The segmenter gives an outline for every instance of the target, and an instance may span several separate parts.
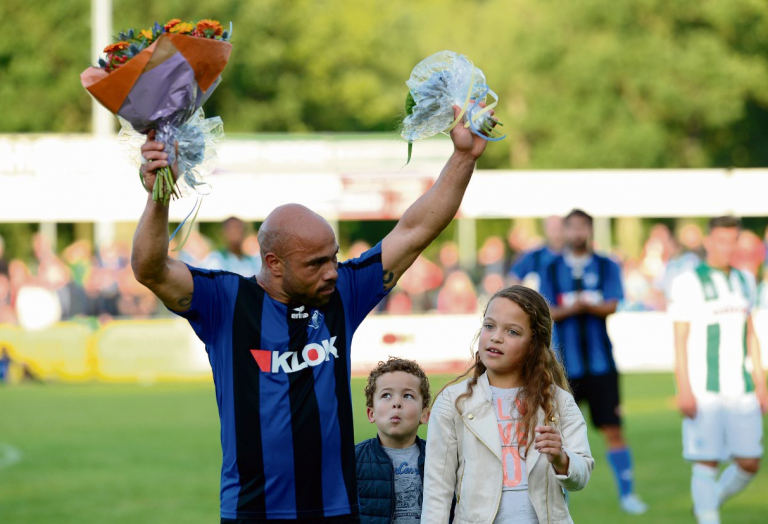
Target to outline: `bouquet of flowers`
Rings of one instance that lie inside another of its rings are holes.
[[[104,48],[107,57],[99,58],[97,67],[90,67],[81,74],[81,84],[100,103],[118,117],[123,127],[118,138],[125,144],[141,146],[151,128],[155,130],[155,139],[165,143],[169,166],[178,163],[178,183],[169,167],[159,170],[152,192],[154,201],[168,205],[170,198],[180,198],[182,194],[203,185],[202,178],[213,170],[217,155],[216,150],[223,138],[223,124],[219,118],[205,119],[201,107],[221,82],[221,73],[228,62],[231,50],[232,25],[227,32],[216,20],[201,20],[195,23],[174,19],[162,26],[156,22],[150,29],[121,31],[117,42]],[[140,155],[134,155],[137,166]]]
[[[469,58],[451,51],[441,51],[425,59],[414,67],[409,80],[405,84],[410,88],[405,103],[405,117],[402,124],[401,135],[408,143],[408,162],[410,161],[413,143],[440,133],[449,134],[452,129],[461,122],[475,134],[489,141],[497,141],[505,138],[493,125],[503,125],[489,113],[498,103],[498,97],[486,84],[485,76],[481,70],[475,67]],[[457,118],[454,118],[453,105],[461,106],[461,111]],[[495,100],[484,107],[480,106],[489,95]]]

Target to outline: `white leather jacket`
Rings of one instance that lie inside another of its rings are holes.
[[[455,399],[466,391],[467,381],[450,386],[439,395],[433,406],[428,428],[422,514],[421,521],[425,524],[448,524],[452,498],[456,496],[454,524],[491,524],[495,519],[501,500],[503,479],[501,439],[492,403],[492,395],[487,375],[483,374],[478,380],[471,396],[462,401],[462,415],[455,407]],[[526,460],[529,496],[540,523],[573,523],[568,510],[563,490],[578,491],[586,486],[594,466],[587,437],[586,423],[572,396],[560,388],[556,388],[555,398],[558,416],[550,425],[558,427],[562,437],[563,447],[569,458],[568,475],[558,475],[547,459],[532,446],[528,449]],[[544,412],[540,410],[537,425],[545,425]]]

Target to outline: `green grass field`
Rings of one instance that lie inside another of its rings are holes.
[[[22,459],[13,465],[0,466],[0,524],[163,523],[218,523],[218,489],[220,461],[219,430],[213,386],[206,384],[165,384],[152,386],[89,384],[85,385],[25,385],[0,387],[0,454],[8,445],[21,451]],[[622,382],[627,436],[634,449],[638,490],[652,509],[643,517],[628,517],[619,512],[601,438],[594,433],[589,437],[597,464],[588,488],[571,498],[572,515],[577,523],[671,523],[692,522],[689,489],[690,468],[680,457],[680,419],[673,406],[673,384],[671,375],[627,375]],[[762,471],[747,491],[731,501],[721,513],[724,524],[767,522],[768,473]],[[363,379],[352,380],[356,418],[355,429],[357,441],[374,436],[375,429],[364,416]],[[433,393],[446,381],[447,377],[433,377]]]

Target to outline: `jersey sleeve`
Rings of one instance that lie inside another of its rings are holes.
[[[339,275],[337,282],[337,288],[341,296],[348,319],[351,321],[353,330],[357,328],[370,311],[388,294],[389,290],[384,288],[382,259],[381,254],[381,241],[376,246],[362,254],[359,258],[349,260],[340,264],[338,269]]]
[[[510,276],[513,276],[519,280],[523,280],[528,274],[534,271],[533,256],[533,252],[527,252],[518,256],[509,271]]]
[[[673,322],[691,322],[698,310],[698,306],[703,299],[701,285],[697,278],[692,272],[688,271],[680,274],[672,280],[670,288],[667,310],[669,315]]]
[[[622,281],[621,268],[619,264],[612,260],[608,259],[607,275],[603,284],[603,296],[605,301],[609,301],[616,300],[620,301],[624,299],[623,285]]]
[[[212,342],[216,335],[217,331],[223,320],[222,315],[231,310],[228,306],[234,303],[236,296],[240,277],[227,272],[212,270],[206,270],[188,266],[193,277],[193,290],[191,308],[183,312],[170,311],[187,320],[201,341],[208,345]]]

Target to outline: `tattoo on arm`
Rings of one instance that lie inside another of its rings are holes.
[[[387,287],[393,282],[394,278],[394,274],[393,272],[386,269],[384,269],[383,274],[383,283],[385,288]]]
[[[180,307],[184,307],[185,308],[191,306],[192,294],[190,294],[186,296],[179,299],[177,303]]]

